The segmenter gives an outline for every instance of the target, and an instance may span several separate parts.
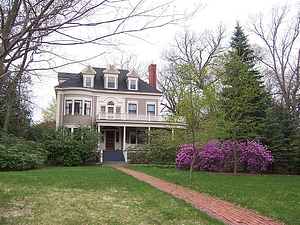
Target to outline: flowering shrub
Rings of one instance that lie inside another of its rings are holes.
[[[200,151],[202,147],[197,145],[196,155],[196,159],[195,163],[194,168],[200,168],[204,169],[208,171],[221,171],[219,172],[232,171],[233,169],[234,153],[234,142],[232,141],[221,142],[217,141],[211,141],[206,144],[203,148],[203,152]],[[267,171],[268,165],[274,163],[274,157],[270,155],[270,151],[268,151],[266,146],[264,146],[259,142],[251,141],[241,143],[237,143],[237,162],[238,168],[251,173],[258,173]],[[175,167],[179,170],[183,170],[188,169],[192,161],[193,151],[191,144],[180,145],[180,150],[175,161]]]
[[[191,144],[181,144],[180,147],[180,149],[176,159],[175,160],[175,167],[179,170],[187,170],[189,169],[193,159],[193,145]],[[196,145],[196,159],[193,168],[198,168],[199,166],[200,159],[201,147],[200,145]]]

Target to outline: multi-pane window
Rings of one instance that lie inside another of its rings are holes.
[[[90,77],[86,77],[86,78],[85,82],[86,80],[85,86],[88,87],[92,87],[92,78]]]
[[[155,105],[149,105],[151,104],[147,105],[147,114],[155,115]]]
[[[107,103],[108,107],[108,113],[114,113],[114,103],[111,101],[110,101]]]
[[[101,113],[105,113],[105,108],[106,110],[105,106],[101,106]]]
[[[82,114],[82,101],[80,100],[75,100],[74,103],[74,114]]]
[[[133,104],[131,102],[128,106],[128,113],[131,114],[137,114],[137,104]]]
[[[121,107],[116,107],[116,113],[121,113]]]
[[[72,114],[72,102],[74,101],[70,100],[66,100],[66,114]]]
[[[108,77],[108,81],[107,86],[109,88],[115,88],[115,78],[113,77]]]
[[[84,104],[85,104],[84,111],[84,115],[86,115],[90,116],[91,114],[91,102],[89,101],[85,101]]]
[[[136,87],[136,80],[130,80],[130,89],[134,90],[138,89]]]

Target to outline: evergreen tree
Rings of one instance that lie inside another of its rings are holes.
[[[243,32],[241,27],[237,24],[235,31],[230,44],[232,48],[226,58],[225,65],[225,74],[223,77],[223,85],[222,96],[221,109],[225,116],[225,123],[231,127],[231,132],[228,131],[226,139],[233,139],[234,137],[233,126],[235,129],[236,139],[243,142],[249,140],[261,139],[262,129],[265,124],[268,95],[263,86],[258,70],[256,70],[254,62],[255,58],[254,53],[249,44],[247,38]]]
[[[272,166],[272,170],[277,172],[296,171],[299,163],[298,161],[299,157],[297,154],[298,150],[298,139],[297,128],[294,126],[292,117],[283,105],[277,103],[273,103],[268,111],[267,116],[267,126],[265,127],[263,143],[267,145],[272,154],[275,158],[275,162]]]

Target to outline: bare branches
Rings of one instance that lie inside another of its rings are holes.
[[[271,13],[271,22],[266,22],[262,14],[257,15],[251,19],[250,30],[262,40],[266,49],[265,56],[260,59],[265,68],[266,76],[271,78],[276,88],[273,92],[280,93],[280,98],[285,104],[287,109],[291,110],[294,117],[294,123],[298,125],[300,113],[297,106],[295,105],[297,101],[299,93],[299,56],[300,58],[299,49],[295,46],[300,44],[300,12],[298,7],[296,16],[290,18],[290,7],[286,5],[281,6],[274,6]]]

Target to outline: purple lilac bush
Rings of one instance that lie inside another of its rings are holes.
[[[234,156],[233,154],[234,142],[232,141],[221,142],[217,141],[212,141],[207,143],[204,147],[200,145],[196,145],[196,159],[194,167],[196,170],[201,168],[210,171],[228,172],[233,170],[233,166]],[[237,160],[238,168],[242,170],[247,172],[254,173],[266,172],[269,164],[272,164],[274,161],[274,157],[270,155],[270,151],[268,151],[266,146],[264,146],[258,141],[250,141],[242,143],[237,143]],[[180,146],[180,150],[175,161],[175,167],[179,170],[184,170],[189,169],[192,161],[193,149],[191,144],[184,144]]]

